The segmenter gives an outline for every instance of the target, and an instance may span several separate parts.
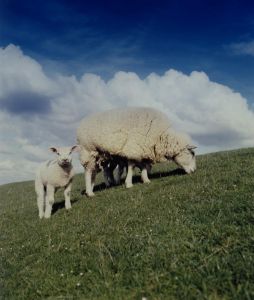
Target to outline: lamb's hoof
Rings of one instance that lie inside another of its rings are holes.
[[[87,193],[87,196],[90,197],[94,197],[96,195],[93,193]]]
[[[65,206],[66,210],[70,210],[71,208],[71,206],[66,206],[66,208]]]
[[[44,216],[44,213],[40,214],[39,213],[39,217],[41,220]]]
[[[147,180],[142,183],[148,184],[152,181],[149,180]]]

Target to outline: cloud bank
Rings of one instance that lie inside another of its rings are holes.
[[[147,106],[156,108],[166,113],[172,122],[175,128],[188,133],[199,147],[199,152],[246,147],[254,145],[254,113],[248,106],[247,100],[238,93],[226,86],[211,81],[205,73],[193,71],[189,76],[172,69],[161,75],[153,73],[142,80],[137,74],[130,72],[118,72],[107,82],[95,74],[85,74],[79,79],[74,76],[68,77],[60,74],[52,76],[45,73],[41,65],[35,60],[23,53],[21,49],[13,45],[9,45],[5,48],[0,48],[0,134],[1,138],[0,149],[0,183],[25,180],[34,178],[34,170],[42,160],[48,159],[52,156],[47,149],[51,146],[75,144],[75,132],[79,122],[83,117],[91,113],[116,107],[135,106]]]

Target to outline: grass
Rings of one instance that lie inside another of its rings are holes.
[[[91,199],[81,195],[84,184],[82,175],[76,176],[72,193],[73,205],[71,212],[62,208],[63,195],[62,191],[57,192],[57,200],[56,211],[50,220],[39,220],[37,210],[33,182],[9,184],[0,187],[0,231],[0,299],[140,299],[144,297],[151,299],[254,299],[254,189],[253,185],[254,173],[254,149],[243,149],[237,151],[223,152],[201,156],[197,158],[198,169],[193,175],[183,175],[173,171],[175,165],[163,164],[157,165],[153,168],[152,181],[149,185],[135,184],[133,188],[128,190],[121,186],[104,190],[100,184],[95,197]]]

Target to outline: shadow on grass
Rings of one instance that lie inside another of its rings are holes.
[[[149,175],[149,178],[153,179],[153,178],[157,179],[155,178],[160,178],[172,176],[179,176],[188,174],[182,169],[178,168],[176,169],[175,169],[171,171],[166,172],[162,172],[154,173]]]
[[[149,177],[151,179],[155,179],[172,176],[179,176],[188,174],[182,169],[178,168],[171,171],[165,172],[160,172],[149,174],[148,178]],[[100,183],[94,187],[94,192],[99,191],[100,191],[111,188],[116,186],[118,185],[113,185],[109,187],[107,187],[105,183]],[[137,175],[133,176],[133,183],[141,183],[141,177],[140,175]],[[85,189],[81,191],[81,195],[85,195],[86,193]],[[120,185],[124,184],[125,180],[123,179],[122,178]]]
[[[52,211],[52,215],[54,214],[59,210],[65,208],[65,201],[60,201],[62,202],[57,202],[53,204]],[[71,201],[72,207],[73,205],[74,204],[79,200],[76,198],[72,200]]]

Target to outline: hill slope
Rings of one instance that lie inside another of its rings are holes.
[[[62,206],[63,197],[62,190],[57,193],[56,211],[50,220],[39,220],[37,210],[33,182],[18,183],[0,186],[1,235],[0,240],[1,265],[0,270],[1,278],[0,299],[140,299],[144,297],[151,299],[254,299],[254,184],[254,149],[244,149],[242,150],[218,153],[198,157],[196,174],[182,176],[179,172],[169,171],[175,169],[174,165],[163,164],[154,166],[151,185],[136,183],[132,189],[126,190],[123,186],[107,189],[100,188],[93,200],[81,195],[84,186],[82,174],[75,177],[72,198],[74,203],[71,211],[66,211]]]

